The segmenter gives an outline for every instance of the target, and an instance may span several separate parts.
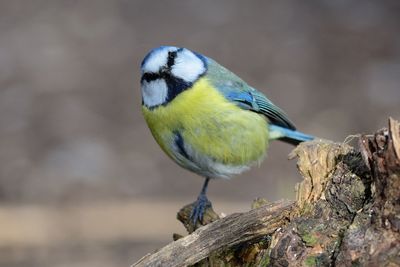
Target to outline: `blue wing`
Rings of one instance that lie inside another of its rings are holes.
[[[207,58],[208,68],[207,77],[220,92],[229,100],[235,103],[242,108],[263,114],[268,118],[271,123],[291,130],[295,130],[294,124],[290,121],[285,113],[278,107],[271,102],[265,95],[248,85],[237,76],[211,59]]]

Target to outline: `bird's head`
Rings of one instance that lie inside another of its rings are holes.
[[[141,64],[141,71],[142,75],[141,80],[142,99],[143,103],[146,107],[153,108],[161,105],[165,105],[174,99],[178,95],[185,90],[191,87],[196,80],[206,73],[207,69],[207,61],[205,57],[197,53],[184,48],[180,48],[171,46],[162,46],[152,50],[146,55]]]

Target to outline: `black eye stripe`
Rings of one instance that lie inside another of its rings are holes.
[[[144,73],[141,78],[141,82],[146,81],[148,82],[156,80],[160,78],[164,78],[169,75],[168,74],[171,68],[174,64],[175,59],[179,50],[175,51],[172,51],[168,52],[167,66],[162,68],[159,73]]]
[[[172,52],[168,52],[168,56],[167,67],[169,70],[174,64],[175,59],[177,55],[177,51],[170,51]]]
[[[162,68],[159,73],[144,73],[141,78],[141,82],[146,81],[148,82],[156,80],[160,78],[164,78],[169,75],[168,74],[170,70],[174,64],[177,53],[183,49],[179,49],[176,51],[172,51],[168,52],[167,66]]]
[[[159,73],[144,73],[141,78],[141,84],[144,81],[148,82],[156,80],[162,77],[161,76]]]

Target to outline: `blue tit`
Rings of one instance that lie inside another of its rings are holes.
[[[269,100],[266,96],[249,85],[233,73],[210,58],[188,49],[169,46],[162,46],[152,50],[146,55],[141,64],[141,76],[142,110],[146,121],[155,139],[166,154],[180,166],[205,178],[204,184],[191,213],[191,218],[195,224],[198,221],[202,222],[204,210],[211,205],[206,195],[207,187],[210,179],[219,178],[227,179],[248,169],[253,165],[262,161],[265,156],[269,141],[277,139],[296,145],[301,142],[315,138],[299,132],[283,111]]]

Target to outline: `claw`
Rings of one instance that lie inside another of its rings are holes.
[[[205,194],[200,194],[197,199],[191,212],[190,217],[190,218],[195,226],[198,220],[201,224],[203,220],[204,213],[206,209],[211,207],[211,202],[210,202]]]

